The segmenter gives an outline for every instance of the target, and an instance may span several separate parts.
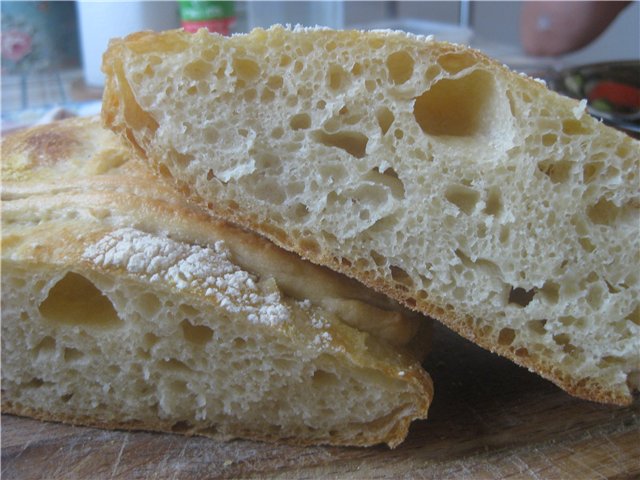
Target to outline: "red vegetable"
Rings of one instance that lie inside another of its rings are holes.
[[[596,100],[605,100],[615,105],[636,110],[640,109],[640,89],[626,84],[612,81],[602,81],[595,85],[588,93],[588,99],[591,103]]]

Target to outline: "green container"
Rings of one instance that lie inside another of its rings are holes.
[[[234,1],[197,1],[179,0],[179,7],[181,19],[184,21],[200,21],[214,19],[230,18],[234,17]]]

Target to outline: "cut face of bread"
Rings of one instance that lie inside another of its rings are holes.
[[[432,382],[417,360],[428,343],[429,322],[344,276],[313,265],[255,235],[214,220],[134,162],[116,136],[102,128],[98,119],[75,119],[15,134],[3,141],[2,234],[2,412],[110,428],[136,428],[229,438],[239,437],[307,444],[368,445],[385,442],[394,447],[405,438],[411,420],[425,417],[432,395]]]
[[[358,279],[417,310],[429,314],[475,342],[549,378],[571,394],[602,402],[628,404],[640,363],[638,142],[589,118],[583,104],[555,94],[539,82],[513,72],[471,49],[399,33],[275,28],[227,38],[200,32],[139,33],[112,43],[103,60],[107,79],[103,118],[110,127],[121,134],[159,170],[216,213],[263,234],[285,248]]]

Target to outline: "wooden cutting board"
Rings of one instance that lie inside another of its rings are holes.
[[[407,441],[394,450],[381,446],[372,448],[296,447],[247,441],[218,442],[205,438],[187,438],[176,435],[141,432],[107,431],[42,422],[6,415],[2,416],[2,479],[194,479],[217,478],[335,478],[514,479],[607,479],[640,478],[640,401],[627,408],[605,406],[572,398],[548,382],[508,361],[480,349],[438,325],[432,353],[425,366],[431,373],[437,389],[429,420],[414,423]]]

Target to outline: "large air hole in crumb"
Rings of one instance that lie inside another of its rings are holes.
[[[458,79],[444,79],[437,82],[428,90],[415,99],[413,113],[416,121],[424,132],[429,135],[442,136],[472,136],[484,131],[492,126],[488,109],[495,92],[495,87],[491,75],[486,72],[478,70]]]
[[[388,56],[386,63],[389,73],[390,78],[394,84],[402,84],[409,80],[413,74],[414,66],[414,60],[410,54],[405,51],[398,51]]]
[[[50,289],[46,299],[39,306],[39,310],[43,317],[47,320],[68,325],[76,325],[89,327],[110,328],[116,327],[123,324],[109,299],[86,278],[70,271]]]
[[[366,152],[366,148],[368,141],[368,137],[359,132],[349,131],[343,131],[331,134],[321,131],[316,131],[313,136],[314,140],[326,146],[339,148],[357,158],[361,158],[365,156]]]
[[[532,301],[536,293],[536,289],[527,290],[523,288],[517,287],[511,287],[508,298],[508,303],[511,304],[517,305],[524,308]]]
[[[516,331],[510,328],[506,327],[500,330],[498,337],[498,344],[505,346],[511,345],[515,339],[516,335]]]
[[[212,329],[206,326],[202,325],[194,325],[188,320],[186,319],[181,322],[180,326],[181,326],[184,338],[188,341],[197,345],[203,345],[209,342],[213,337],[214,333]]]
[[[549,177],[552,183],[562,183],[570,179],[573,162],[565,160],[558,161],[546,160],[538,163],[537,166],[540,171]]]
[[[445,70],[452,75],[457,73],[476,64],[477,62],[474,56],[467,52],[463,52],[459,53],[450,53],[442,55],[437,58],[437,63]]]
[[[457,184],[448,186],[445,192],[445,198],[450,202],[457,206],[463,212],[468,215],[472,213],[480,197],[480,193],[478,191],[463,185]]]

